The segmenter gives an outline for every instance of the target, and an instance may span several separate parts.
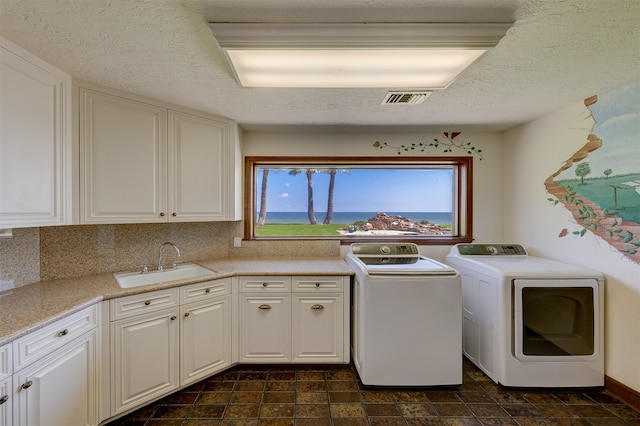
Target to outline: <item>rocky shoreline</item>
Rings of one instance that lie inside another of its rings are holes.
[[[451,229],[443,226],[426,221],[416,222],[406,217],[397,215],[390,216],[383,212],[381,212],[364,222],[357,222],[341,229],[341,234],[356,234],[360,235],[364,234],[371,235],[451,235]]]

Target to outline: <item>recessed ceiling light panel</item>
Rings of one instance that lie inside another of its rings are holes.
[[[457,76],[503,37],[510,24],[274,24],[210,24],[211,31],[229,60],[240,85],[244,87],[295,88],[416,88],[445,89]]]
[[[486,51],[477,49],[467,50],[402,49],[398,50],[379,49],[359,50],[348,49],[336,50],[264,50],[228,49],[227,53],[233,65],[240,83],[244,87],[317,88],[410,88],[414,87],[445,88],[467,67]]]

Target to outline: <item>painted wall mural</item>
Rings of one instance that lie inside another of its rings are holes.
[[[553,196],[547,199],[555,205],[562,205],[571,212],[576,226],[559,230],[558,237],[582,237],[589,233],[595,234],[632,261],[640,264],[640,79],[586,100],[585,104],[595,123],[583,147],[566,160],[562,167],[545,181],[547,192]]]

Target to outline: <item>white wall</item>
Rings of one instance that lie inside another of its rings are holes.
[[[443,134],[430,133],[282,133],[244,132],[242,150],[244,156],[342,156],[346,157],[363,156],[396,156],[396,150],[388,148],[382,149],[373,147],[375,141],[385,142],[395,146],[423,142],[430,143],[435,138],[443,139]],[[473,234],[478,241],[502,241],[503,151],[503,133],[463,133],[457,138],[469,142],[477,148],[483,150],[484,160],[473,159]],[[450,248],[449,246],[422,246],[421,251],[424,255],[443,261]],[[402,153],[402,155],[424,156],[431,155],[444,156],[441,151],[430,149],[423,152]],[[449,155],[468,155],[463,152],[455,151]],[[342,246],[343,255],[347,249],[347,246]]]
[[[622,255],[603,240],[588,231],[582,238],[570,234],[560,239],[559,232],[566,227],[570,231],[581,229],[572,219],[572,215],[559,204],[554,205],[547,200],[550,196],[545,190],[544,181],[561,167],[564,162],[586,143],[594,123],[586,106],[581,101],[562,110],[506,132],[504,136],[504,198],[505,240],[516,242],[525,246],[532,254],[567,262],[597,270],[605,274],[605,369],[606,375],[640,392],[640,266]]]

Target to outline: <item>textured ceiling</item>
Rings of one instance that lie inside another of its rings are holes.
[[[247,129],[283,128],[344,129],[365,126],[369,129],[395,129],[397,125],[408,130],[443,129],[500,131],[536,118],[626,82],[640,78],[640,0],[181,0],[0,0],[0,35],[78,78],[231,118]],[[387,91],[382,89],[251,89],[238,87],[206,23],[215,22],[515,22],[498,46],[479,59],[448,88],[435,93],[420,105],[379,105]]]

